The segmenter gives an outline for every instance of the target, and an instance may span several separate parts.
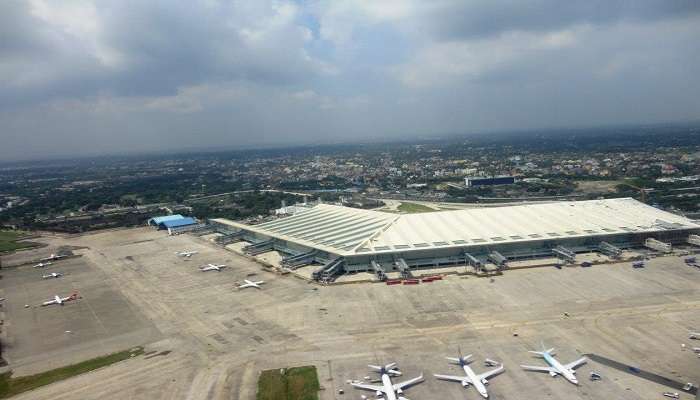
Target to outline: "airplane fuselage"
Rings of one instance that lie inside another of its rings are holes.
[[[578,381],[577,379],[571,370],[565,367],[557,360],[548,353],[544,353],[543,357],[546,363],[551,367],[558,371],[558,373],[570,382],[574,384],[578,385]]]
[[[381,376],[382,384],[384,388],[385,398],[387,400],[397,400],[396,394],[395,392],[389,375],[385,373],[384,372]]]
[[[237,288],[242,289],[252,287],[259,289],[261,289],[260,285],[264,283],[264,281],[261,281],[255,282],[245,279],[244,278],[244,283]]]
[[[488,398],[488,393],[486,388],[482,381],[478,378],[471,368],[471,367],[466,364],[462,366],[464,371],[466,375],[469,379],[474,387],[484,398]],[[465,387],[468,385],[464,385]]]

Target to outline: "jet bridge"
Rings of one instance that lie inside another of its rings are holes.
[[[478,259],[469,253],[464,252],[464,255],[466,264],[470,265],[474,268],[476,272],[480,272],[481,271],[483,267],[483,263]]]
[[[317,251],[312,249],[311,251],[291,256],[285,258],[281,261],[281,265],[290,269],[294,269],[310,264],[314,262]]]
[[[201,226],[190,231],[190,233],[196,236],[203,236],[212,233],[216,232],[216,231],[215,227],[209,224],[206,224]]]
[[[215,242],[223,246],[230,244],[235,243],[242,240],[245,233],[245,232],[241,230],[236,232],[225,234],[222,236],[215,238]]]
[[[343,272],[344,268],[345,261],[343,257],[337,257],[321,267],[312,273],[312,278],[317,281],[326,282],[330,282],[334,280],[336,276]]]
[[[497,266],[498,266],[499,270],[505,269],[507,266],[507,258],[497,251],[492,252],[488,254],[488,259],[492,262]]]
[[[410,271],[410,268],[406,262],[403,258],[398,258],[395,263],[400,272],[402,278],[407,279],[413,278],[412,277],[412,275]]]
[[[377,274],[377,279],[378,279],[383,282],[387,279],[386,272],[384,272],[384,268],[377,262],[373,260],[369,262],[371,266],[372,264],[372,270],[373,268],[375,274]]]
[[[558,258],[565,261],[570,263],[574,263],[575,261],[576,253],[560,245],[552,249],[552,253]]]
[[[598,251],[613,259],[616,259],[620,257],[622,253],[621,249],[607,242],[603,241],[598,246]]]
[[[653,250],[663,253],[670,253],[672,250],[672,245],[669,243],[665,243],[660,241],[653,238],[647,238],[644,243],[644,246]]]
[[[687,239],[687,243],[697,246],[700,246],[700,235],[690,234]]]
[[[268,251],[273,250],[274,246],[274,239],[270,239],[260,242],[256,243],[243,247],[243,251],[247,254],[252,256],[264,253]]]

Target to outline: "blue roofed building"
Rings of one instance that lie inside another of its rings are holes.
[[[159,216],[151,218],[148,221],[148,225],[157,226],[158,226],[162,223],[168,221],[172,221],[186,218],[179,214],[172,214],[174,215]]]
[[[192,230],[201,226],[201,224],[197,222],[197,220],[191,217],[183,217],[178,219],[168,220],[161,222],[158,225],[159,229],[167,229],[170,235],[181,233]]]

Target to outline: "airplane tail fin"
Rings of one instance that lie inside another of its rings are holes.
[[[445,357],[450,363],[458,365],[464,365],[469,363],[473,360],[471,360],[472,354],[469,354],[465,356],[462,356],[461,353],[459,357]]]
[[[547,349],[545,346],[543,341],[541,341],[541,349],[543,349],[539,352],[537,352],[531,351],[531,353],[542,355],[546,354],[553,355],[554,353],[555,348],[551,348]]]
[[[460,365],[460,358],[450,357],[444,357],[453,364]]]
[[[446,357],[447,360],[458,365],[464,365],[470,362],[472,361],[467,361],[472,357],[472,353],[465,356],[463,356],[461,351],[461,347],[458,347],[458,358],[450,357]]]
[[[397,376],[402,374],[399,370],[395,369],[396,365],[396,363],[390,363],[388,364],[383,366],[375,365],[368,365],[368,367],[377,372],[381,374],[381,373],[385,373],[393,375],[397,375]]]
[[[554,348],[549,348],[551,349],[545,349],[542,351],[529,351],[529,353],[535,354],[541,357],[544,357],[545,354],[553,355],[554,353]]]
[[[390,363],[384,366],[384,371],[389,374],[399,376],[403,374],[397,369],[396,368],[397,364],[395,363]]]

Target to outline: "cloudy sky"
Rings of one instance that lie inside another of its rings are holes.
[[[700,0],[571,0],[472,0],[335,0],[331,1],[203,0],[1,0],[0,5],[0,160],[72,155],[205,148],[225,148],[424,137],[482,131],[700,120]]]

